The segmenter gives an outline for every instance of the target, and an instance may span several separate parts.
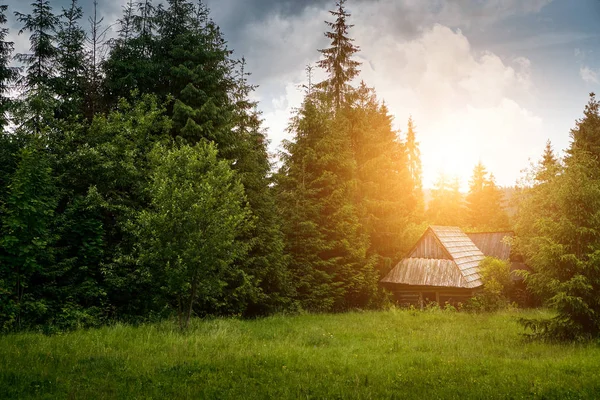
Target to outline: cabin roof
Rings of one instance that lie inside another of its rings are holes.
[[[449,259],[442,259],[438,257],[407,257],[399,263],[382,279],[381,283],[398,283],[402,284],[470,288],[475,288],[482,285],[479,273],[479,262],[484,259],[484,254],[460,228],[448,226],[430,226],[409,254],[413,253],[420,243],[425,241],[431,232],[439,244],[443,249],[445,254],[449,255]]]
[[[394,268],[390,272],[381,282],[386,283],[399,283],[411,285],[425,286],[454,287],[466,288],[467,284],[462,274],[454,261],[443,259],[409,258],[405,258]]]
[[[514,232],[510,231],[502,231],[498,232],[488,232],[466,233],[473,242],[482,252],[486,256],[494,257],[505,260],[510,260],[511,248],[510,243],[505,240],[506,237],[511,238],[514,236]]]
[[[482,285],[479,273],[479,263],[485,257],[483,253],[463,231],[457,227],[431,226],[430,228],[434,233],[448,252],[460,270],[466,282],[466,287],[476,287]]]

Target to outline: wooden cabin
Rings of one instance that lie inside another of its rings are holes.
[[[522,262],[522,258],[512,253],[510,239],[514,237],[514,232],[510,231],[501,231],[497,232],[486,232],[466,233],[473,242],[482,252],[487,257],[493,257],[508,261],[510,264],[511,271],[520,270],[531,270],[528,266]],[[522,281],[522,278],[518,274],[513,274],[513,281]]]
[[[381,280],[381,284],[392,292],[400,305],[413,305],[423,307],[426,303],[435,301],[439,304],[449,303],[454,305],[465,302],[475,294],[482,286],[479,273],[479,264],[485,255],[459,227],[437,226],[430,226],[404,259],[400,262]]]
[[[514,237],[514,232],[510,231],[501,231],[499,232],[485,232],[467,233],[467,235],[486,257],[493,257],[504,260],[510,260],[511,253],[510,238]]]

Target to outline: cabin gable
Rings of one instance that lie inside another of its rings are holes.
[[[427,229],[424,235],[419,240],[413,249],[412,249],[407,258],[430,259],[437,259],[452,260],[452,258],[431,229]]]

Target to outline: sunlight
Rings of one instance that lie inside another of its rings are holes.
[[[433,188],[440,175],[443,174],[449,178],[457,177],[459,179],[461,191],[468,191],[468,185],[474,166],[481,159],[480,150],[472,139],[475,133],[458,128],[447,127],[443,131],[437,138],[431,137],[422,140],[423,157],[422,155],[424,178],[424,187],[429,188]]]

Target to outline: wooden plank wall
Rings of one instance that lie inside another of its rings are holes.
[[[421,239],[417,244],[409,256],[409,257],[414,258],[444,259],[450,259],[447,254],[444,250],[435,236],[430,230]]]
[[[456,288],[432,287],[425,286],[421,287],[413,286],[415,287],[397,288],[393,288],[392,291],[397,304],[406,307],[410,306],[421,307],[425,306],[429,302],[436,302],[442,307],[447,303],[456,307],[461,303],[465,303],[474,295],[475,291]]]

